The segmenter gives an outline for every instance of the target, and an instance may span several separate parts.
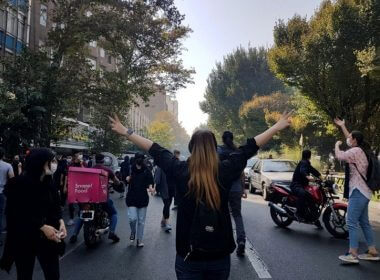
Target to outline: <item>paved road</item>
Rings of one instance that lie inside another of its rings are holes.
[[[334,239],[327,232],[318,230],[311,226],[294,224],[287,230],[277,228],[270,219],[268,207],[260,196],[254,195],[243,203],[243,215],[245,219],[247,236],[253,247],[244,259],[238,259],[234,254],[232,257],[231,280],[268,278],[284,280],[291,279],[327,280],[350,279],[379,279],[380,273],[380,263],[367,263],[363,262],[358,266],[342,266],[337,258],[338,254],[346,251],[347,241]],[[121,242],[117,244],[110,244],[105,238],[96,249],[88,250],[84,245],[81,235],[76,246],[68,245],[66,254],[61,261],[61,272],[63,280],[109,279],[116,280],[135,280],[158,280],[175,279],[174,267],[175,251],[175,233],[169,234],[161,231],[160,224],[162,204],[160,198],[152,197],[148,210],[145,234],[145,248],[139,249],[129,243],[129,230],[124,200],[115,196],[114,200],[119,211],[119,225],[117,231],[121,238]],[[380,244],[380,221],[374,222],[377,244]],[[0,271],[0,280],[15,280],[15,271],[9,276]],[[37,264],[34,279],[43,279],[40,269]]]

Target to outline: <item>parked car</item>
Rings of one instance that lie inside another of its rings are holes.
[[[252,169],[249,185],[249,189],[251,193],[255,193],[257,191],[261,192],[265,200],[270,200],[270,196],[273,191],[273,184],[289,187],[291,183],[293,174],[297,165],[295,161],[290,160],[272,159],[265,159],[263,160],[258,160]]]
[[[247,161],[247,165],[245,169],[244,170],[244,179],[246,187],[249,186],[250,178],[252,174],[251,169],[252,171],[253,166],[256,164],[259,159],[254,157]]]

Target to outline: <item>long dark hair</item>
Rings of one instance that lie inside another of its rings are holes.
[[[364,140],[364,136],[362,132],[358,131],[352,131],[351,135],[353,139],[355,139],[357,143],[358,147],[360,147],[366,155],[367,157],[368,158],[372,152],[369,143]]]
[[[31,150],[31,152],[27,155],[25,163],[25,175],[32,178],[37,179],[39,179],[42,175],[44,170],[44,166],[46,162],[48,162],[50,168],[50,163],[54,158],[54,154],[50,149],[46,148],[36,148]]]

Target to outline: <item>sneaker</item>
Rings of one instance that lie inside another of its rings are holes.
[[[380,259],[379,255],[377,254],[372,254],[368,252],[370,251],[365,252],[367,253],[361,254],[358,256],[358,259],[362,260],[373,261],[379,261]]]
[[[239,242],[238,245],[236,252],[237,256],[243,257],[245,254],[245,242]]]
[[[314,222],[314,224],[317,228],[318,229],[322,230],[323,228],[323,227],[320,221],[318,220]]]
[[[137,241],[137,245],[135,245],[139,248],[140,248],[144,247],[144,243],[143,243],[138,240]]]
[[[130,239],[131,242],[134,242],[135,238],[135,233],[131,232]]]
[[[172,229],[172,226],[168,224],[166,224],[164,228],[165,232],[170,233]]]
[[[74,220],[72,219],[70,219],[67,223],[68,226],[70,226],[74,225]]]
[[[113,241],[113,243],[116,243],[120,241],[120,238],[114,233],[110,232],[108,238],[109,239]]]
[[[339,259],[345,263],[348,264],[358,264],[359,262],[359,261],[358,257],[355,256],[350,253],[347,253],[344,255],[339,256]]]
[[[70,238],[70,243],[74,244],[75,243],[77,242],[77,235],[72,235]]]

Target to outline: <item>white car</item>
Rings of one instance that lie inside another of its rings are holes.
[[[297,165],[295,161],[290,160],[274,159],[264,159],[257,162],[252,169],[252,174],[250,178],[249,189],[251,193],[255,193],[257,190],[261,192],[265,200],[269,200],[272,192],[273,191],[272,184],[279,184],[284,186],[289,187],[292,181],[293,174]]]

